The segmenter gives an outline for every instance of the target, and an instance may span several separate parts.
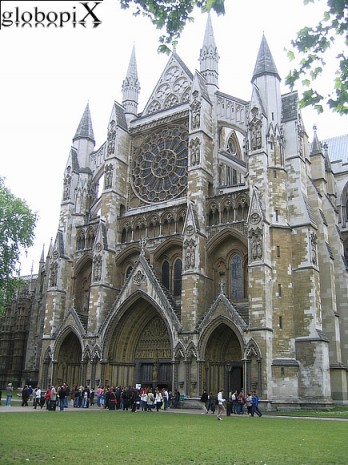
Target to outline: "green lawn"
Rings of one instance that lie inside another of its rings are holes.
[[[337,464],[348,465],[348,422],[310,419],[292,419],[277,417],[257,417],[239,416],[224,417],[220,423],[214,415],[197,415],[165,412],[155,413],[137,413],[102,410],[54,412],[43,411],[20,413],[0,413],[0,465],[23,464],[80,464],[109,465],[120,464],[155,465],[174,464],[178,465],[195,464],[203,465],[207,464],[262,465],[324,465]]]

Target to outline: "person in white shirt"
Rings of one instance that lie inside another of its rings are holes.
[[[221,416],[225,410],[225,400],[223,396],[224,390],[222,389],[220,389],[218,393],[217,400],[217,420],[222,420]]]
[[[34,403],[34,407],[32,408],[36,409],[37,405],[40,405],[41,394],[41,390],[38,385],[37,388],[35,390]]]

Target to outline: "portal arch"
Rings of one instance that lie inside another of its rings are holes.
[[[173,375],[173,338],[169,323],[162,312],[153,303],[139,294],[136,299],[132,299],[118,314],[108,332],[107,342],[104,348],[104,353],[107,359],[104,376],[105,384],[127,386],[134,386],[138,384],[150,387],[162,386],[171,387]]]

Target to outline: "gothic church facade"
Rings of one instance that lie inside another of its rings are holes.
[[[343,163],[331,164],[330,145],[321,144],[315,131],[311,145],[298,110],[296,91],[281,95],[280,78],[265,37],[261,41],[251,82],[251,97],[249,102],[226,94],[219,87],[218,52],[209,16],[199,58],[200,70],[192,73],[174,51],[142,112],[138,111],[139,83],[134,49],[122,88],[122,104],[113,103],[105,142],[96,149],[89,106],[85,110],[76,132],[66,165],[58,231],[45,259],[41,260],[35,297],[31,304],[36,323],[30,327],[24,373],[44,386],[54,383],[124,386],[166,386],[179,389],[187,398],[197,398],[202,391],[256,389],[262,399],[270,405],[322,405],[347,401],[348,330],[348,275],[344,249],[347,213],[346,202],[347,171]]]

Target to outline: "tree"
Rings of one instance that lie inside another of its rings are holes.
[[[16,265],[18,264],[20,253],[28,248],[33,244],[34,236],[34,229],[36,225],[37,218],[37,214],[32,212],[28,207],[25,201],[14,196],[5,185],[3,178],[0,178],[0,316],[5,310],[16,289],[21,283],[20,279],[16,276]]]
[[[176,44],[187,22],[193,21],[192,12],[197,7],[204,11],[214,10],[218,14],[225,14],[224,3],[225,0],[138,0],[120,0],[121,7],[127,10],[132,4],[135,8],[134,16],[141,14],[149,18],[158,29],[165,29],[165,34],[161,35],[159,39],[160,44],[159,51],[168,53],[170,51],[169,47]]]
[[[327,9],[324,14],[323,19],[314,27],[305,27],[298,32],[296,38],[291,42],[293,47],[299,52],[301,60],[298,66],[289,73],[286,79],[286,83],[292,88],[296,82],[302,78],[302,84],[309,88],[303,92],[300,102],[301,107],[311,106],[317,109],[320,114],[323,110],[323,102],[327,103],[332,110],[340,114],[348,114],[348,58],[344,50],[340,51],[337,55],[338,65],[337,69],[333,78],[333,91],[328,95],[324,96],[312,87],[313,82],[320,76],[327,72],[325,58],[326,60],[327,53],[340,37],[342,37],[345,48],[348,44],[348,23],[347,19],[348,7],[348,0],[327,0]],[[294,60],[296,56],[294,51],[290,50],[288,53],[290,60]],[[319,0],[304,0],[305,4],[317,2]]]

